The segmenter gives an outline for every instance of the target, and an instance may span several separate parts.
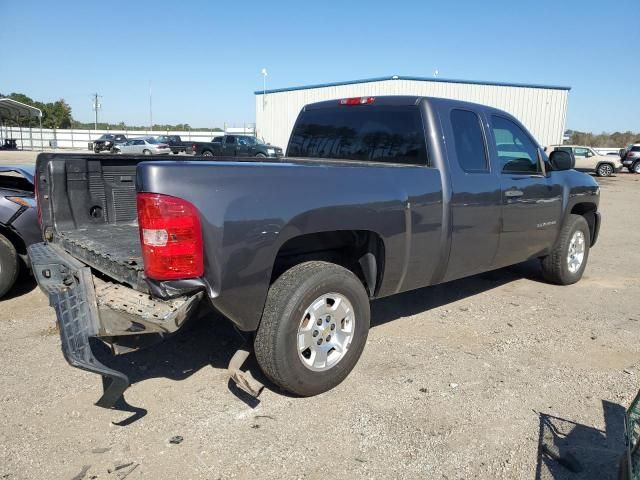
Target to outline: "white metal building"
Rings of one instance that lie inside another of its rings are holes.
[[[562,143],[565,124],[569,87],[555,86],[457,80],[449,79],[394,76],[270,90],[255,92],[256,108],[256,125],[257,135],[274,145],[286,148],[291,130],[302,107],[307,104],[327,100],[361,96],[404,95],[426,96],[456,99],[489,105],[511,113],[523,123],[543,146]]]

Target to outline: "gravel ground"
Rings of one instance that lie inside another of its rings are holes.
[[[53,310],[33,282],[26,278],[0,305],[0,402],[3,421],[0,427],[0,479],[165,478],[197,479],[302,478],[414,478],[457,479],[480,478],[600,479],[617,478],[617,459],[623,448],[622,415],[640,386],[640,257],[634,247],[640,240],[640,218],[628,207],[640,202],[640,176],[623,173],[601,181],[603,227],[583,280],[574,286],[558,287],[542,282],[536,261],[377,301],[372,304],[373,325],[365,351],[353,373],[337,389],[313,398],[291,398],[268,385],[256,406],[232,391],[224,369],[241,341],[222,317],[206,318],[161,345],[111,360],[136,382],[126,395],[130,404],[145,409],[148,414],[126,426],[115,425],[131,415],[92,406],[102,391],[98,377],[67,366],[60,351]],[[32,161],[33,154],[0,152],[0,163]],[[174,435],[184,438],[179,444],[169,442]],[[564,461],[554,460],[548,451],[558,453]]]

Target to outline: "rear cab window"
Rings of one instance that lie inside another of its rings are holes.
[[[305,110],[299,116],[291,135],[286,156],[302,158],[317,158],[416,165],[428,165],[424,130],[420,108],[416,106],[374,105],[339,106]]]
[[[453,109],[450,114],[451,125],[453,132],[456,155],[459,165],[465,172],[472,173],[480,173],[489,171],[489,165],[485,141],[480,119],[476,113],[469,110]]]

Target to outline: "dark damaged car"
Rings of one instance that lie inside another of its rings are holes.
[[[22,269],[27,271],[29,264],[26,247],[43,239],[38,225],[35,205],[34,188],[34,166],[30,165],[0,165],[0,299],[13,287]]]

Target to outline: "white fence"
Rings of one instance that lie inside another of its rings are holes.
[[[124,134],[128,137],[167,135],[179,135],[183,141],[210,141],[213,137],[223,135],[225,132],[215,131],[201,131],[129,130],[125,129],[103,130],[67,129],[42,129],[35,127],[0,126],[0,141],[3,145],[5,139],[15,139],[18,149],[29,150],[37,150],[55,148],[88,150],[88,144],[104,134]],[[254,126],[226,128],[226,133],[247,134],[254,134]]]

